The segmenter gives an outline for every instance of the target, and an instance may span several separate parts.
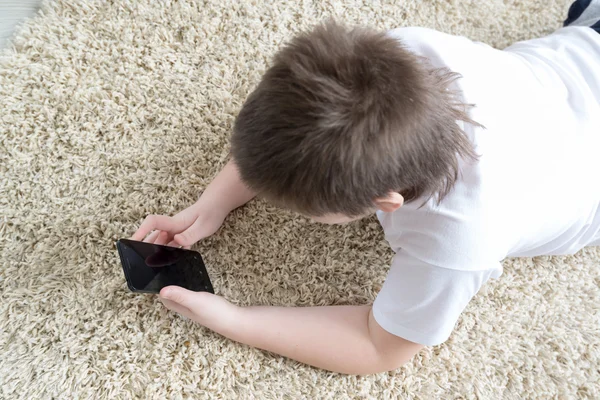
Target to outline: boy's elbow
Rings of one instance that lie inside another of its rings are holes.
[[[364,357],[357,360],[358,361],[354,366],[353,370],[347,370],[343,372],[352,375],[369,375],[387,372],[397,370],[409,362],[423,346],[410,342],[406,342],[410,344],[409,348],[401,345],[387,348],[383,347],[378,349],[374,348],[374,352],[373,357],[370,357],[371,362],[365,362],[368,358]]]
[[[385,331],[375,320],[371,311],[369,314],[369,330],[370,338],[376,357],[377,362],[374,363],[373,369],[370,373],[388,372],[400,368],[412,359],[424,346],[424,345],[410,341]]]
[[[357,365],[353,370],[346,370],[342,372],[349,375],[360,375],[362,376],[388,372],[396,370],[400,368],[406,364],[410,359],[401,359],[391,360],[386,357],[386,359],[379,359],[373,363],[367,364],[363,364]]]
[[[401,355],[391,356],[386,356],[384,360],[381,361],[377,367],[377,371],[372,372],[377,373],[393,371],[399,369],[410,361],[411,361],[414,356],[417,352],[416,350],[415,352],[410,354],[402,353]]]

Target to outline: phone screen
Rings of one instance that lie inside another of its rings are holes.
[[[124,239],[117,241],[118,250],[129,289],[135,292],[152,293],[159,293],[162,288],[171,285],[179,286],[194,291],[206,291],[214,293],[212,285],[200,254],[196,251]]]

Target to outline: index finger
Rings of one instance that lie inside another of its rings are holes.
[[[131,239],[133,240],[140,241],[145,238],[147,234],[154,230],[173,231],[175,223],[172,217],[165,216],[161,215],[148,215],[134,234]]]

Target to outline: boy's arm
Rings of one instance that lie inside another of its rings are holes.
[[[409,360],[423,347],[388,333],[373,319],[372,306],[330,306],[328,307],[253,307],[241,309],[241,317],[228,331],[224,330],[222,334],[240,342],[289,357],[304,363],[332,371],[351,374],[370,374],[396,369]]]
[[[161,292],[161,299],[166,306],[233,340],[282,355],[310,365],[336,372],[352,374],[368,374],[392,370],[397,368],[412,358],[423,346],[403,339],[387,332],[374,320],[371,306],[288,307],[236,307],[221,297],[206,293],[196,293],[175,287],[168,287]]]
[[[211,183],[207,187],[200,200],[207,204],[209,208],[225,209],[229,212],[245,204],[257,195],[243,183],[240,176],[236,165],[233,160],[230,160],[217,175]]]

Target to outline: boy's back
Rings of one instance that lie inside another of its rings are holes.
[[[505,257],[573,253],[587,245],[600,245],[600,187],[598,175],[600,162],[600,35],[588,28],[573,27],[561,29],[548,37],[518,43],[503,51],[462,38],[423,28],[402,28],[389,32],[412,51],[428,59],[433,67],[447,67],[463,76],[454,82],[465,103],[474,104],[468,115],[486,128],[466,123],[464,129],[481,158],[476,162],[462,162],[460,176],[450,194],[439,204],[432,200],[407,204],[392,213],[378,212],[388,240],[397,253],[390,274],[374,305],[374,314],[379,323],[390,332],[419,343],[438,344],[447,338],[464,307],[485,281],[501,274],[501,262]]]

